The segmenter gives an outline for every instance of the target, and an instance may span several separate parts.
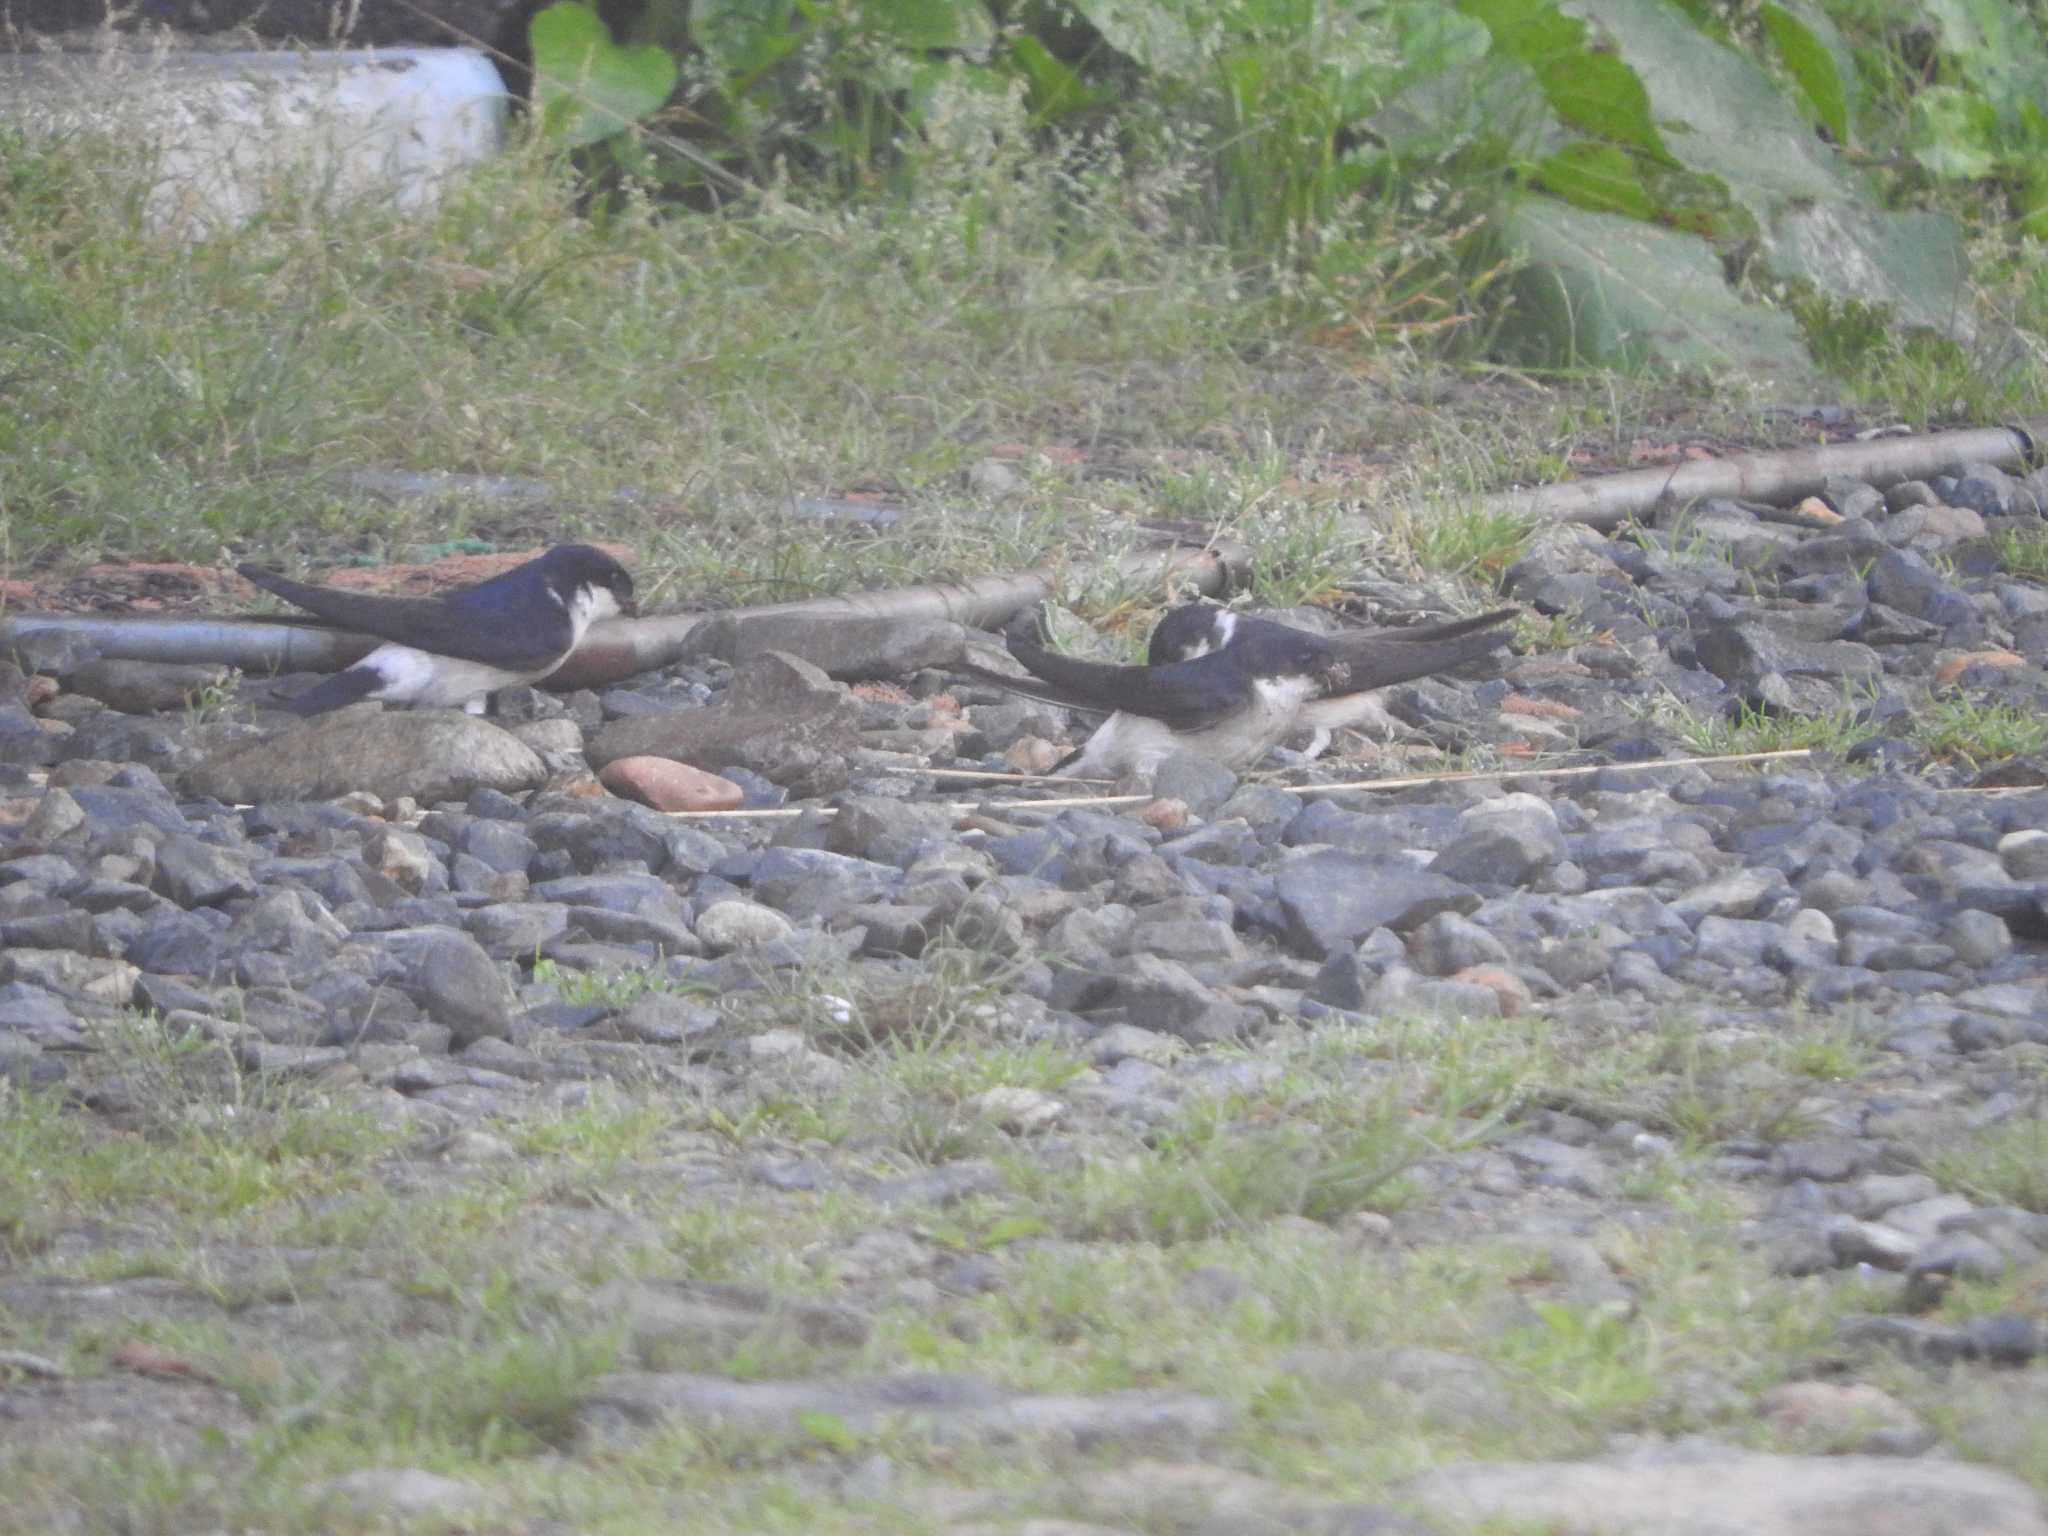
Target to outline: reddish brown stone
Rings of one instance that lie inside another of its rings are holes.
[[[1576,719],[1582,714],[1581,710],[1560,701],[1541,699],[1518,693],[1511,693],[1502,700],[1500,707],[1502,713],[1549,719]]]
[[[1935,672],[1936,686],[1949,687],[1970,667],[1978,665],[2002,668],[2024,666],[2024,658],[2008,650],[1990,649],[1959,654],[1944,658],[1937,665]]]
[[[1185,826],[1189,818],[1189,808],[1185,802],[1175,798],[1163,797],[1152,800],[1139,811],[1139,819],[1146,824],[1162,831],[1176,831]]]
[[[1028,774],[1047,775],[1058,762],[1062,754],[1052,743],[1035,736],[1023,736],[1011,744],[1004,754],[1004,760],[1015,771]]]
[[[663,812],[729,810],[741,807],[745,792],[730,780],[676,761],[653,755],[623,757],[608,764],[599,775],[600,782],[613,793],[637,800]]]
[[[1503,1017],[1511,1017],[1525,1010],[1530,1004],[1531,994],[1527,985],[1519,976],[1499,966],[1483,964],[1467,967],[1449,979],[1484,986],[1495,992],[1499,1000],[1500,1012]]]

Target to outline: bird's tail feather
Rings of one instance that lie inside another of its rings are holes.
[[[1507,641],[1496,627],[1516,615],[1517,610],[1509,609],[1409,631],[1378,631],[1331,635],[1327,641],[1351,670],[1350,691],[1386,686],[1450,670],[1483,657]]]
[[[969,662],[950,663],[948,670],[971,677],[976,680],[1042,703],[1099,716],[1107,715],[1112,710],[1099,701],[1092,700],[1032,676],[1014,676]]]
[[[383,684],[384,679],[370,668],[356,666],[332,675],[310,689],[284,702],[284,707],[301,716],[308,716],[338,709],[367,699]]]

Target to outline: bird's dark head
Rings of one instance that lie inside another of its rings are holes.
[[[582,615],[586,622],[616,615],[633,616],[637,614],[633,578],[619,562],[602,550],[589,545],[569,544],[552,547],[539,562],[547,586],[571,612]]]
[[[1191,602],[1170,609],[1160,620],[1150,637],[1147,658],[1149,664],[1160,665],[1195,659],[1220,649],[1231,641],[1237,629],[1238,616],[1231,610],[1215,603]]]
[[[1348,669],[1331,646],[1318,636],[1277,625],[1246,626],[1236,637],[1229,650],[1256,678],[1300,680],[1325,688],[1340,688],[1348,678]]]

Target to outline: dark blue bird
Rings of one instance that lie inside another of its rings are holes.
[[[1031,698],[1109,716],[1083,747],[1054,769],[1060,775],[1112,778],[1149,775],[1174,750],[1194,750],[1234,768],[1249,767],[1295,730],[1315,733],[1311,756],[1326,747],[1331,732],[1379,712],[1369,691],[1447,669],[1486,654],[1503,640],[1489,631],[1514,615],[1514,609],[1413,629],[1347,631],[1325,636],[1200,602],[1171,610],[1154,630],[1144,665],[1122,666],[1066,658],[1019,634],[1008,637],[1009,652],[1035,676],[1025,680],[967,665],[970,674]]]
[[[572,653],[591,624],[605,617],[636,613],[632,577],[614,558],[591,545],[560,545],[511,571],[439,597],[414,599],[374,595],[299,583],[255,564],[237,567],[244,578],[337,626],[374,635],[386,642],[362,659],[288,702],[288,707],[304,716],[368,699],[482,712],[493,692],[548,676]]]

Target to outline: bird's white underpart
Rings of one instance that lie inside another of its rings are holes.
[[[435,708],[459,707],[472,714],[483,714],[489,695],[502,689],[538,680],[551,672],[575,649],[592,623],[620,613],[615,595],[607,588],[584,585],[566,602],[550,589],[550,597],[567,609],[573,635],[568,649],[546,667],[536,670],[511,670],[469,660],[430,653],[393,642],[382,645],[347,670],[352,673],[369,673],[378,680],[363,698]]]
[[[1256,680],[1253,702],[1221,723],[1198,731],[1177,732],[1158,719],[1122,712],[1111,715],[1092,735],[1077,757],[1056,771],[1063,776],[1118,779],[1130,774],[1148,778],[1165,758],[1181,750],[1197,752],[1234,769],[1253,765],[1298,724],[1304,705],[1318,693],[1319,682],[1306,676]]]

